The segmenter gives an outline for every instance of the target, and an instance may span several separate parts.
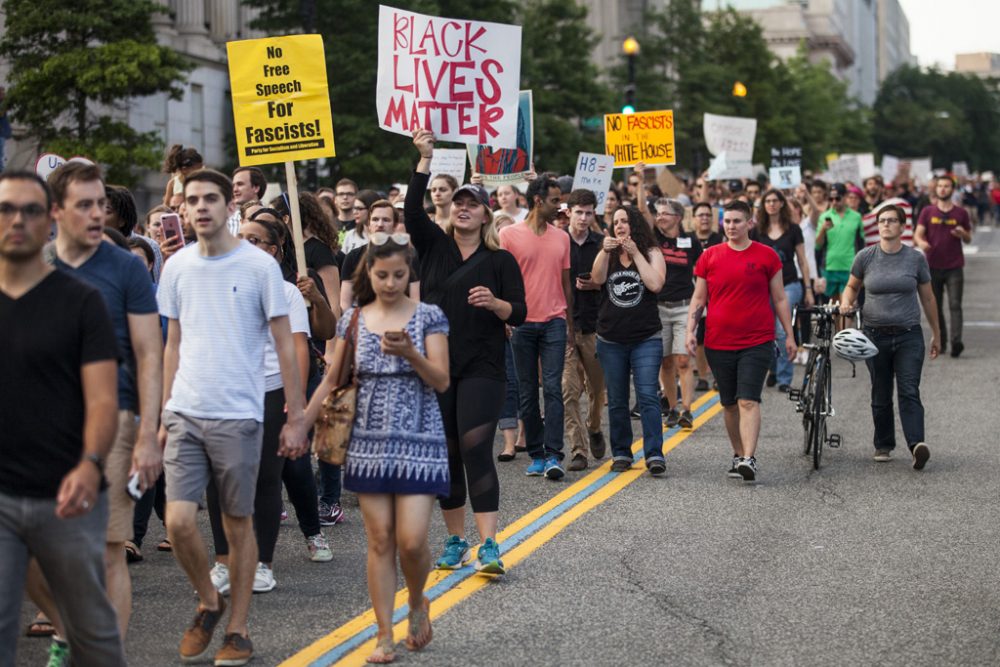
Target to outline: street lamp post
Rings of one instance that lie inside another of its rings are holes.
[[[636,90],[635,79],[635,72],[636,58],[640,50],[638,41],[634,37],[630,36],[623,41],[622,49],[627,59],[627,70],[628,82],[625,89],[625,103],[622,109],[622,113],[629,114],[636,112],[635,94]]]

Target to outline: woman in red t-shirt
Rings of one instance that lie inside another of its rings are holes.
[[[760,402],[764,381],[774,355],[775,315],[786,333],[785,352],[792,359],[797,350],[792,329],[788,300],[783,285],[781,260],[774,250],[748,238],[752,224],[750,207],[745,203],[735,199],[724,207],[723,222],[727,242],[708,248],[695,266],[696,286],[690,305],[686,343],[690,354],[695,354],[697,348],[696,327],[706,303],[711,303],[706,324],[705,352],[718,386],[727,429],[734,452],[728,476],[754,482],[757,474],[755,455],[760,428]]]

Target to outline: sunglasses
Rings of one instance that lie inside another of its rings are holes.
[[[843,198],[841,196],[837,195],[832,195],[828,198],[832,201],[839,201]]]
[[[404,246],[410,244],[410,235],[406,233],[396,233],[390,234],[383,232],[376,232],[370,235],[370,243],[376,246],[381,246],[386,244],[391,239],[395,244]]]

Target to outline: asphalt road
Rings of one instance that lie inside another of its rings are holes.
[[[852,379],[850,364],[835,362],[833,394],[837,415],[829,424],[844,437],[842,449],[827,450],[820,472],[801,456],[801,428],[792,404],[774,390],[766,390],[759,457],[761,482],[752,486],[725,478],[730,454],[720,415],[714,415],[668,454],[666,478],[638,477],[604,499],[590,499],[594,509],[550,523],[546,542],[520,544],[518,561],[506,576],[479,588],[434,621],[435,640],[419,655],[400,649],[399,663],[419,665],[994,665],[1000,663],[1000,478],[997,474],[1000,390],[1000,232],[978,232],[968,263],[965,288],[966,350],[960,359],[943,358],[925,364],[922,386],[931,459],[925,471],[913,472],[904,449],[890,464],[873,463],[867,372],[862,366]],[[275,568],[279,588],[254,598],[250,621],[258,665],[276,665],[369,609],[365,580],[365,542],[356,500],[345,493],[346,523],[326,530],[336,556],[330,564],[310,563],[294,519],[283,526]],[[133,565],[135,607],[127,648],[130,665],[178,665],[176,646],[196,607],[191,588],[171,555],[152,548],[164,533],[154,518],[142,563]],[[523,476],[524,457],[501,466],[503,528],[593,472],[571,474],[561,483]],[[44,665],[45,640],[21,639],[18,665]],[[441,520],[435,518],[430,539],[435,557],[445,537]],[[22,618],[26,626],[33,607],[26,603]]]

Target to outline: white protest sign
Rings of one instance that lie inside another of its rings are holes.
[[[705,142],[710,154],[717,156],[724,152],[730,164],[743,160],[750,164],[753,154],[757,120],[752,118],[747,118],[724,116],[706,113],[704,117],[703,125]],[[747,177],[753,177],[751,172]]]
[[[933,174],[933,171],[930,157],[924,158],[908,158],[907,161],[911,164],[910,173],[917,185],[923,185],[929,183],[929,180]]]
[[[849,156],[856,158],[858,167],[859,179],[856,183],[860,186],[862,180],[872,176],[876,175],[876,170],[874,158],[874,154],[870,153],[854,154]],[[848,155],[843,155],[840,157],[848,157]]]
[[[881,172],[884,182],[889,183],[893,182],[898,172],[899,166],[899,158],[891,155],[883,155],[881,166]]]
[[[963,162],[952,162],[952,172],[956,178],[968,178],[970,174],[967,162],[961,161]]]
[[[851,155],[846,155],[829,162],[829,171],[831,178],[834,182],[844,183],[849,182],[856,184],[860,183],[860,173],[857,156]]]
[[[440,174],[448,174],[455,178],[460,185],[466,182],[465,177],[466,172],[467,154],[466,149],[451,149],[435,148],[433,154],[430,167],[431,179]]]
[[[521,27],[512,25],[430,16],[380,5],[378,41],[379,46],[376,100],[379,124],[382,129],[409,136],[416,127],[433,130],[438,140],[512,148],[516,148],[517,114],[520,79]]]
[[[743,178],[753,178],[754,174],[752,162],[749,158],[733,158],[726,152],[724,151],[710,161],[708,172],[708,176],[709,180],[717,180]]]
[[[781,189],[789,189],[797,187],[801,182],[801,168],[798,166],[786,166],[784,167],[772,167],[769,171],[769,178],[771,187]]]
[[[596,214],[603,214],[605,210],[605,201],[609,192],[615,160],[613,156],[608,155],[580,152],[577,159],[577,164],[573,179],[573,188],[591,190],[597,198],[597,206],[595,210]]]

